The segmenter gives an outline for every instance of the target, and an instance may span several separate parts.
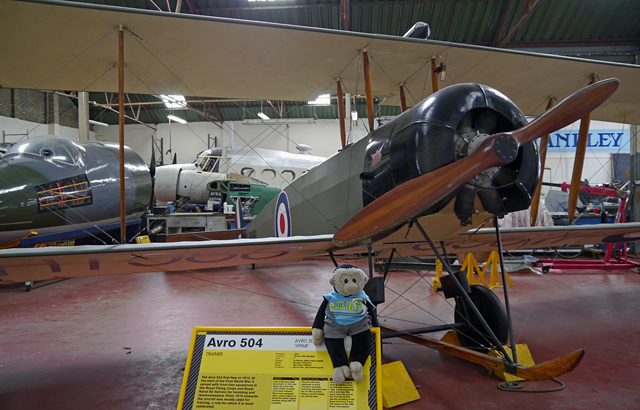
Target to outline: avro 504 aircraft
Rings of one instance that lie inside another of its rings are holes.
[[[367,82],[367,93],[394,101],[416,72],[434,57],[447,53],[448,78],[459,81],[435,93],[381,128],[373,130],[373,108],[369,113],[371,133],[305,174],[281,193],[245,230],[253,238],[232,241],[75,247],[67,249],[7,250],[0,253],[0,280],[5,283],[66,277],[160,271],[176,271],[246,264],[295,262],[315,254],[401,251],[403,255],[440,254],[434,243],[441,241],[450,252],[473,252],[502,246],[507,249],[627,241],[640,236],[640,224],[502,230],[485,229],[478,233],[464,232],[502,214],[527,208],[538,181],[539,167],[536,139],[588,115],[592,110],[594,118],[640,123],[640,67],[504,51],[416,39],[350,33],[203,17],[135,11],[75,3],[0,0],[0,10],[7,24],[2,28],[10,40],[0,51],[3,61],[12,61],[0,75],[0,84],[7,87],[114,91],[119,82],[126,91],[194,95],[219,95],[259,99],[308,100],[329,88],[354,90],[359,79],[346,69],[351,62],[372,54],[379,68],[372,67],[365,77],[394,79],[390,81]],[[525,369],[505,356],[504,360],[402,331],[398,335],[531,380],[550,379],[576,367],[584,352],[580,351]],[[479,325],[484,347],[502,348],[508,337],[502,319],[487,324],[476,304],[489,303],[492,316],[505,317],[503,308],[491,292],[466,288],[450,273],[457,300]],[[115,35],[121,45],[127,32],[125,59],[128,73],[120,83],[108,68],[118,64]],[[233,42],[204,42],[196,55],[180,41],[183,36],[225,37]],[[538,115],[551,95],[568,98],[528,124],[523,114]],[[282,71],[281,62],[294,55],[299,63],[294,72]],[[608,79],[581,89],[595,73]],[[255,73],[271,78],[263,82]],[[38,30],[23,26],[28,21]]]

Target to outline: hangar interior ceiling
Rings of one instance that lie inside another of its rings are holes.
[[[429,23],[431,32],[428,39],[594,59],[631,64],[639,64],[640,38],[640,2],[619,0],[373,0],[361,1],[339,0],[78,0],[78,2],[131,8],[259,21],[379,34],[402,36],[418,21]],[[338,118],[336,98],[327,106],[310,106],[307,102],[285,101],[232,101],[211,96],[187,97],[187,108],[180,109],[179,116],[190,122],[210,121],[219,125],[224,122],[258,118],[257,113],[261,110],[271,118],[307,118],[330,119]],[[160,124],[168,122],[167,115],[172,112],[157,95],[127,94],[125,98],[126,123]],[[109,124],[118,124],[118,95],[110,93],[90,93],[89,100],[97,103],[90,106],[90,119]],[[399,115],[399,107],[375,105],[376,116]],[[355,103],[360,117],[367,117],[363,99]],[[283,61],[283,69],[296,70],[295,56],[289,61]],[[233,38],[216,38],[205,41],[233,42]],[[190,48],[204,39],[193,38]]]

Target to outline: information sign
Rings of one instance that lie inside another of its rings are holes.
[[[333,367],[325,345],[317,347],[312,343],[311,328],[272,328],[194,327],[177,410],[223,410],[246,409],[295,410],[299,409],[322,410],[357,409],[382,410],[380,383],[380,333],[378,328],[371,328],[372,349],[370,357],[365,364],[363,382],[357,383],[348,378],[341,386],[332,381]]]

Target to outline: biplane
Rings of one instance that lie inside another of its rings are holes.
[[[465,252],[634,241],[640,234],[640,224],[546,228],[476,229],[506,213],[528,208],[540,179],[537,139],[592,113],[594,119],[640,124],[640,67],[415,39],[306,28],[196,16],[143,11],[78,3],[0,0],[0,15],[7,40],[0,52],[5,65],[0,77],[2,87],[42,89],[205,95],[261,99],[308,100],[325,91],[355,90],[360,77],[347,69],[353,61],[363,60],[367,100],[374,95],[388,103],[404,105],[403,91],[417,71],[447,54],[447,77],[444,87],[380,128],[374,129],[372,103],[368,103],[370,135],[342,150],[295,181],[246,228],[244,240],[4,250],[0,254],[0,282],[9,283],[56,278],[163,271],[177,271],[248,264],[298,262],[309,256],[348,253],[423,255],[436,253],[450,273],[451,291],[469,317],[450,327],[472,332],[482,351],[491,347],[503,352],[504,360],[414,334],[428,332],[424,329],[390,333],[527,379],[544,381],[574,369],[584,354],[583,350],[525,369],[503,351],[509,336],[508,315],[494,294],[461,283],[441,254]],[[202,41],[196,51],[179,40],[187,37],[224,38],[229,41]],[[553,95],[563,100],[543,114],[543,105]],[[296,70],[281,70],[282,61],[296,60]],[[605,79],[584,87],[595,76]],[[538,117],[528,123],[524,114]]]

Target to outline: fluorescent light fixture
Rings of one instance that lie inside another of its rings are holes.
[[[182,124],[186,124],[187,122],[187,121],[181,118],[177,117],[173,115],[167,115],[167,118],[174,121]]]
[[[170,109],[181,108],[185,108],[187,105],[187,103],[184,96],[180,95],[160,95],[159,98],[165,103],[166,107]]]
[[[305,119],[271,119],[267,120],[257,119],[247,119],[243,120],[242,124],[247,125],[262,125],[262,126],[271,124],[275,125],[296,124],[314,124],[316,123],[315,119],[311,118]]]
[[[330,105],[330,94],[323,94],[318,96],[316,100],[307,102],[310,105]]]
[[[89,124],[99,126],[108,127],[109,125],[105,123],[93,120],[88,120]]]
[[[269,117],[261,111],[257,113],[258,117],[259,117],[264,120],[268,120],[271,118]]]

